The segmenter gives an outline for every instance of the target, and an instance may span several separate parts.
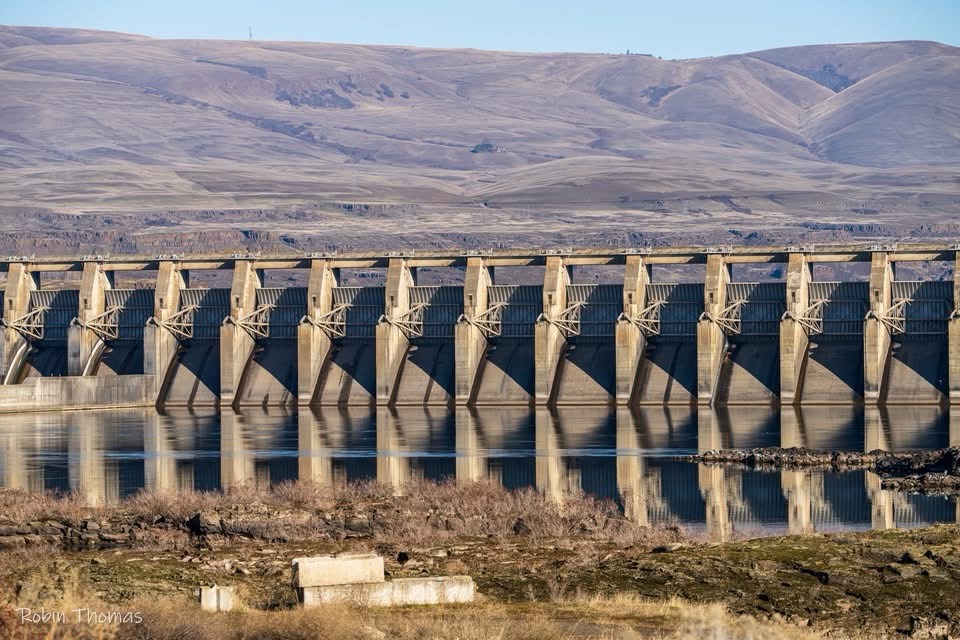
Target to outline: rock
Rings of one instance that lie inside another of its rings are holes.
[[[950,626],[948,622],[940,619],[933,619],[921,616],[911,616],[910,621],[909,637],[921,640],[936,639],[946,638],[950,632]]]
[[[10,525],[0,525],[0,537],[13,536],[17,535],[17,527]]]
[[[211,511],[202,511],[197,513],[185,523],[191,533],[197,535],[215,534],[223,532],[223,522],[218,513]]]
[[[120,533],[99,533],[101,541],[116,543],[125,542],[129,540],[129,535]]]
[[[368,534],[372,532],[371,524],[367,518],[362,516],[360,517],[354,517],[347,520],[344,525],[345,529],[357,533]]]
[[[658,546],[651,549],[650,553],[664,553],[673,552],[683,548],[685,545],[681,543],[668,543],[663,545]]]
[[[905,579],[909,579],[917,577],[921,575],[923,570],[922,567],[912,564],[890,563],[885,567],[885,571],[889,571],[898,576]]]
[[[89,533],[85,532],[80,534],[79,538],[82,543],[89,545],[95,545],[99,544],[100,540],[100,536],[96,533]]]
[[[36,534],[50,536],[57,536],[62,534],[64,528],[58,528],[49,524],[41,524],[32,528]]]
[[[86,519],[81,522],[81,529],[87,531],[99,531],[101,527],[97,521],[89,519]]]
[[[22,536],[12,535],[7,535],[0,538],[0,549],[10,549],[22,546],[26,543]]]
[[[364,640],[382,640],[387,637],[385,633],[375,628],[366,625],[362,625],[359,630]]]
[[[532,531],[522,517],[516,520],[513,525],[513,533],[518,536],[523,535],[529,535]]]
[[[936,564],[933,559],[924,553],[917,550],[909,550],[903,554],[900,563],[905,564],[910,564],[931,566]]]

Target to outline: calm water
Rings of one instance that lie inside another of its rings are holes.
[[[879,477],[869,472],[761,471],[709,467],[675,460],[671,457],[716,448],[799,446],[826,449],[896,451],[943,447],[960,442],[960,411],[928,406],[863,410],[846,407],[809,407],[802,410],[746,407],[700,412],[684,407],[615,410],[607,407],[567,407],[552,411],[515,408],[446,409],[442,408],[331,408],[300,414],[258,409],[224,414],[125,410],[0,415],[0,485],[24,489],[77,491],[94,500],[112,503],[143,488],[216,490],[247,481],[263,486],[300,478],[324,483],[372,479],[399,487],[413,478],[472,480],[489,477],[509,488],[532,487],[558,498],[579,490],[615,500],[628,517],[644,522],[679,522],[720,539],[738,532],[747,534],[922,526],[934,522],[955,522],[960,514],[953,500],[881,491]]]

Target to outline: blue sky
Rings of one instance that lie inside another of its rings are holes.
[[[246,39],[250,25],[257,40],[298,40],[532,51],[641,52],[672,58],[700,57],[803,44],[918,39],[960,45],[960,0],[657,0],[593,0],[589,2],[554,0],[49,0],[0,0],[0,24],[79,27],[130,32],[165,38]]]

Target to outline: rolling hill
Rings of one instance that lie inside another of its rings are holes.
[[[722,239],[731,229],[792,237],[826,229],[882,235],[952,232],[960,206],[960,49],[929,41],[806,46],[695,60],[664,60],[644,55],[521,53],[286,42],[178,41],[107,32],[0,26],[0,214],[6,222],[0,245],[54,251],[93,242],[89,233],[106,233],[116,250],[148,246],[183,229],[207,234],[213,244],[247,242],[234,236],[239,225],[261,233],[267,246],[286,234],[292,244],[373,246],[399,236],[415,243],[551,242],[596,232],[598,239],[712,233]],[[62,240],[50,240],[50,226],[37,214],[56,221]]]

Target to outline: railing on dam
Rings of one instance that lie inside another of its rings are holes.
[[[452,251],[258,256],[137,256],[0,260],[0,270],[8,274],[2,292],[4,346],[0,359],[0,377],[7,386],[32,378],[139,374],[155,376],[157,393],[174,388],[184,404],[230,402],[335,403],[483,403],[692,404],[847,404],[960,403],[960,286],[950,274],[960,263],[960,245],[924,244],[888,246],[757,247]],[[495,283],[500,267],[543,269],[543,285]],[[416,279],[427,267],[464,269],[464,285],[432,285]],[[78,289],[41,289],[39,273],[82,271]],[[575,282],[581,267],[623,269],[623,283]],[[386,270],[375,286],[339,286],[340,271]],[[117,272],[158,272],[154,287],[113,287]],[[269,269],[300,270],[291,287],[266,287],[262,274]],[[190,287],[192,270],[230,279],[230,287]],[[702,281],[669,282],[655,277],[666,264],[665,280],[692,264]],[[770,274],[770,280],[734,281],[735,265]],[[133,365],[98,367],[112,353],[115,361],[128,352]],[[909,262],[911,280],[897,280],[897,264]],[[862,272],[843,263],[870,267],[868,279]],[[832,281],[815,280],[816,273],[829,273]]]

